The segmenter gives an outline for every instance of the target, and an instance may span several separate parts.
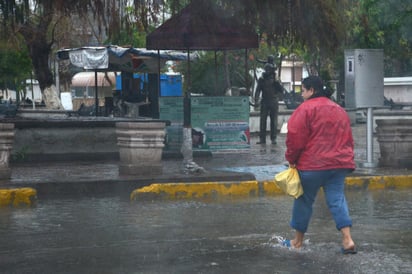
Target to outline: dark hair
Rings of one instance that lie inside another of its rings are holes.
[[[322,80],[319,76],[309,76],[302,81],[302,86],[304,86],[306,90],[307,89],[313,88],[314,92],[314,94],[309,98],[322,97],[326,97],[330,98],[332,94],[331,90],[325,87]]]

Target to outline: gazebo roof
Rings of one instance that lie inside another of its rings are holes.
[[[184,8],[175,16],[171,18],[147,36],[146,41],[146,45],[147,49],[193,50],[224,50],[250,48],[258,48],[258,36],[250,26],[242,25],[234,18],[229,16],[221,9],[215,7],[208,1],[192,1],[189,5]]]

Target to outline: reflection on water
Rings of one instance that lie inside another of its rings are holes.
[[[336,230],[321,193],[315,204],[315,209],[303,249],[299,251],[281,247],[277,239],[294,236],[288,224],[293,200],[286,196],[267,197],[218,201],[150,201],[130,202],[117,197],[59,199],[39,201],[37,207],[29,209],[0,208],[0,269],[6,273],[152,273],[342,273],[409,273],[412,268],[412,232],[412,190],[396,191],[387,190],[371,192],[349,192],[347,196],[354,224],[352,232],[359,249],[358,255],[344,256],[340,254],[340,233]]]

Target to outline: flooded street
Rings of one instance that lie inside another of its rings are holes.
[[[358,255],[340,255],[341,239],[329,214],[322,195],[318,197],[304,247],[301,251],[290,250],[279,245],[277,238],[292,237],[293,233],[288,224],[292,205],[292,197],[282,196],[212,201],[145,201],[133,202],[119,197],[81,198],[66,198],[39,200],[36,207],[25,209],[0,208],[0,273],[7,273],[412,273],[412,190],[350,191],[347,196],[354,224],[352,232],[359,249]]]

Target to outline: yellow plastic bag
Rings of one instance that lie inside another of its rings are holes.
[[[296,199],[302,195],[303,193],[303,189],[300,180],[299,174],[296,168],[289,167],[288,169],[279,173],[275,175],[275,181],[278,186],[287,194],[295,198]]]

